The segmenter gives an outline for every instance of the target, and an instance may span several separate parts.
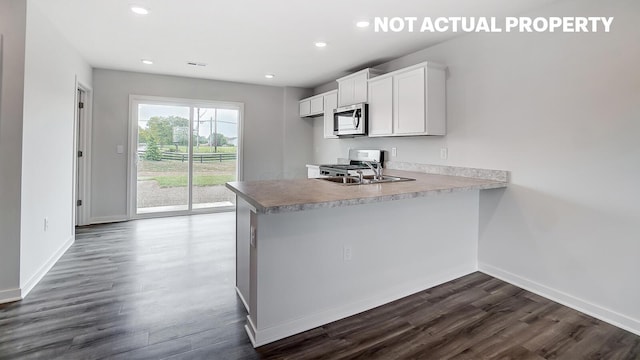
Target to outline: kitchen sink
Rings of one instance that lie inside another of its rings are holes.
[[[319,178],[322,180],[348,185],[356,185],[360,183],[359,179],[357,177],[343,176],[337,176],[333,177]]]
[[[397,182],[409,181],[413,181],[416,179],[395,176],[383,175],[381,179],[377,179],[372,175],[363,176],[362,183],[358,177],[352,176],[340,176],[321,178],[319,179],[323,180],[336,183],[343,185],[358,185],[375,184]]]

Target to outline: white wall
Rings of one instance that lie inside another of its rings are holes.
[[[20,237],[20,202],[22,127],[24,84],[24,62],[26,18],[26,2],[19,0],[0,1],[0,147],[0,303],[19,297]]]
[[[283,147],[285,143],[296,143],[295,139],[285,136],[283,127],[286,119],[291,122],[291,111],[285,111],[285,107],[297,106],[297,98],[294,105],[292,96],[303,93],[302,89],[288,88],[285,101],[285,88],[218,81],[97,69],[94,72],[94,104],[93,112],[92,161],[91,214],[92,221],[114,221],[126,219],[127,201],[126,197],[127,183],[127,154],[116,154],[116,145],[123,145],[128,148],[129,94],[208,100],[231,101],[244,103],[244,137],[243,142],[244,170],[244,180],[270,179],[279,178],[294,172],[292,166],[300,166],[304,171],[304,165],[312,159],[310,153],[304,160],[297,156],[287,159],[287,174],[284,174],[284,162]],[[312,142],[311,127],[305,136],[307,146]]]
[[[392,70],[427,60],[441,62],[449,66],[447,87],[448,135],[443,137],[360,139],[334,141],[321,139],[321,130],[314,131],[315,159],[320,162],[336,153],[345,155],[348,147],[398,148],[398,161],[511,170],[512,183],[505,193],[487,192],[481,196],[481,220],[479,238],[479,259],[482,269],[545,294],[640,333],[640,260],[640,141],[640,26],[640,3],[636,0],[569,0],[553,4],[526,16],[615,16],[611,33],[579,34],[475,34],[460,37],[382,65],[385,70]],[[449,160],[439,160],[439,148],[449,148]]]
[[[91,86],[91,68],[54,27],[34,2],[29,1],[27,14],[24,94],[23,144],[21,228],[20,281],[23,292],[30,290],[73,241],[74,233],[74,210],[73,199],[75,179],[74,174],[74,132],[76,85],[76,78],[87,86]],[[44,217],[49,218],[49,230],[44,232]]]
[[[314,119],[304,118],[300,118],[299,111],[299,100],[311,95],[311,91],[306,89],[287,87],[284,90],[284,102],[283,107],[284,115],[282,127],[283,135],[283,172],[285,178],[307,178],[307,172],[306,164],[311,163],[313,156],[313,152],[312,148]]]

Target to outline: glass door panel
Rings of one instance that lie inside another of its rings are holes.
[[[155,104],[138,104],[137,148],[136,169],[137,175],[136,198],[136,213],[139,214],[189,210],[189,129],[191,114],[191,108],[187,106],[159,105]]]
[[[192,208],[197,209],[231,206],[235,205],[235,195],[224,186],[227,181],[236,181],[237,171],[237,154],[239,110],[234,109],[195,107],[193,115],[192,129],[193,171]]]

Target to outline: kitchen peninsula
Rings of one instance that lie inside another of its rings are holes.
[[[416,181],[348,186],[319,179],[274,180],[227,183],[227,187],[237,194],[236,234],[237,240],[236,284],[238,292],[249,312],[246,328],[254,346],[260,346],[283,338],[375,307],[476,271],[479,210],[479,191],[507,187],[507,171],[460,168],[389,162],[384,175],[407,177]]]

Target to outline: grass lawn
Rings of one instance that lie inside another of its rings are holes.
[[[234,175],[195,175],[193,181],[193,186],[211,186],[222,185],[227,182],[236,180]],[[186,175],[171,175],[169,176],[159,176],[151,177],[150,180],[154,180],[158,182],[158,183],[161,188],[176,187],[186,187],[188,184],[188,179]]]
[[[186,173],[188,170],[188,162],[182,162],[178,160],[169,160],[155,161],[141,160],[138,164],[138,173],[144,173],[144,176],[148,176],[163,175],[161,174],[153,174],[156,173],[165,173],[169,172]],[[221,162],[217,161],[213,161],[201,163],[197,161],[193,162],[194,168],[194,172],[197,176],[199,172],[214,172],[217,174],[234,174],[236,170],[236,160],[225,160]]]
[[[188,162],[168,160],[156,161],[140,160],[138,164],[138,181],[152,180],[156,181],[161,188],[186,187],[187,185]],[[236,171],[236,160],[229,160],[220,162],[216,161],[202,163],[196,162],[193,163],[193,172],[194,186],[204,187],[222,185],[229,181],[235,181]]]

